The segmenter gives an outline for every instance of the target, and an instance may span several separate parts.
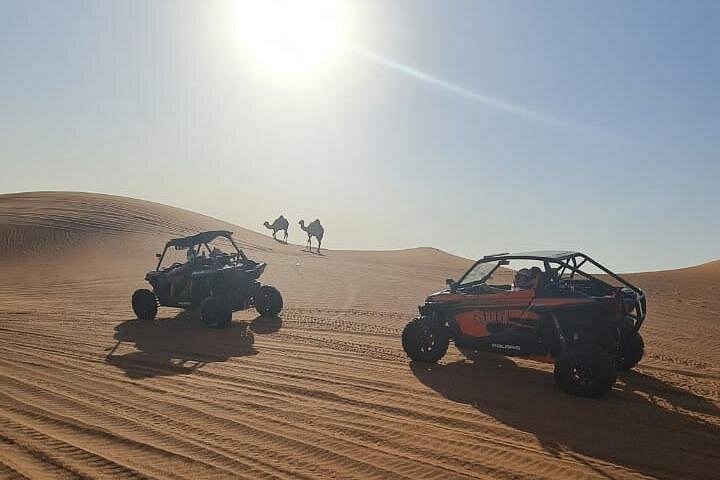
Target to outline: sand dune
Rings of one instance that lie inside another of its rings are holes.
[[[720,345],[719,262],[676,271],[632,275],[651,295],[646,329],[647,355],[637,372],[623,376],[612,394],[600,402],[561,395],[547,366],[483,356],[469,360],[453,349],[439,366],[411,366],[400,348],[399,333],[426,294],[442,287],[444,278],[457,276],[471,262],[431,248],[386,252],[324,251],[321,256],[203,215],[145,201],[96,194],[44,192],[0,196],[0,478],[152,477],[167,478],[514,478],[716,478],[720,465]],[[135,322],[128,300],[167,238],[213,228],[233,229],[249,256],[269,263],[264,279],[280,287],[287,304],[281,322],[257,318],[250,312],[235,313],[234,322],[249,321],[255,340],[250,341],[237,326],[226,331],[206,330],[193,316],[162,308],[157,322]],[[304,244],[302,232],[294,228],[290,240]]]

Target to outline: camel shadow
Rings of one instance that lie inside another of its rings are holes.
[[[282,326],[282,318],[278,316],[261,316],[263,315],[257,317],[251,321],[249,327],[252,332],[258,334],[270,334],[279,331]]]
[[[245,322],[233,322],[228,329],[209,329],[187,312],[182,312],[175,317],[150,321],[142,321],[135,319],[124,321],[115,328],[116,332],[114,337],[117,342],[105,358],[105,362],[123,370],[128,377],[136,379],[183,374],[189,374],[209,363],[226,361],[230,358],[256,354],[253,333]],[[133,344],[135,351],[121,354],[115,354],[118,348],[125,343]]]
[[[412,371],[419,381],[452,401],[468,405],[510,427],[534,435],[549,454],[556,456],[570,456],[594,469],[595,473],[614,478],[614,468],[587,461],[589,457],[614,464],[662,479],[691,478],[713,478],[720,467],[720,427],[703,419],[720,416],[720,408],[711,401],[646,374],[634,372],[623,375],[610,395],[600,401],[565,395],[555,387],[552,375],[545,371],[520,367],[508,359],[495,357],[481,361],[479,356],[476,362],[464,360],[443,365],[411,364]]]
[[[304,253],[309,253],[315,256],[324,257],[327,255],[313,250],[309,250],[306,248],[304,248],[300,251]]]

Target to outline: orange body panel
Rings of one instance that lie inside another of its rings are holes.
[[[432,300],[454,300],[458,302],[458,307],[462,310],[454,317],[459,328],[464,334],[476,337],[483,337],[491,335],[487,328],[488,323],[502,323],[507,324],[514,320],[532,318],[538,318],[534,313],[529,312],[527,308],[534,296],[534,290],[528,289],[526,290],[516,290],[490,295],[472,295],[445,293],[435,296]]]
[[[477,337],[484,337],[490,334],[486,328],[486,322],[481,317],[477,311],[469,311],[460,313],[455,316],[455,320],[460,330],[465,334]]]

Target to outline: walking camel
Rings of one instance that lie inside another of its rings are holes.
[[[284,242],[287,243],[289,222],[282,214],[270,225],[266,220],[263,225],[267,228],[273,231],[272,236],[277,241],[276,234],[279,231],[284,231]]]
[[[319,219],[317,219],[312,222],[305,227],[304,219],[299,221],[300,228],[307,233],[308,237],[307,244],[307,248],[312,251],[311,239],[314,235],[318,242],[317,253],[320,253],[321,242],[324,235],[324,229],[320,223]]]

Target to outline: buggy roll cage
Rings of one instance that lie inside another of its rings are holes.
[[[167,242],[162,253],[158,255],[158,262],[155,271],[159,271],[166,252],[170,247],[174,247],[178,249],[189,248],[194,248],[198,246],[204,245],[208,251],[211,251],[208,244],[219,237],[226,238],[236,250],[238,257],[244,261],[248,260],[243,251],[237,245],[232,237],[233,232],[220,230],[218,231],[208,231],[199,233],[191,236],[172,239]]]
[[[486,282],[500,266],[508,263],[502,261],[517,260],[534,260],[543,262],[546,272],[551,271],[550,263],[554,263],[560,266],[555,273],[558,279],[569,273],[570,280],[578,272],[582,275],[592,280],[612,288],[611,285],[591,274],[580,270],[583,265],[589,263],[634,292],[636,298],[635,302],[634,313],[627,313],[635,321],[635,328],[639,329],[646,316],[646,301],[644,293],[641,289],[610,270],[588,256],[579,252],[551,252],[547,255],[530,252],[514,254],[504,253],[484,256],[473,264],[451,288],[460,284],[465,277],[479,264],[494,262],[498,262],[492,270],[479,280],[473,283],[481,284]]]

